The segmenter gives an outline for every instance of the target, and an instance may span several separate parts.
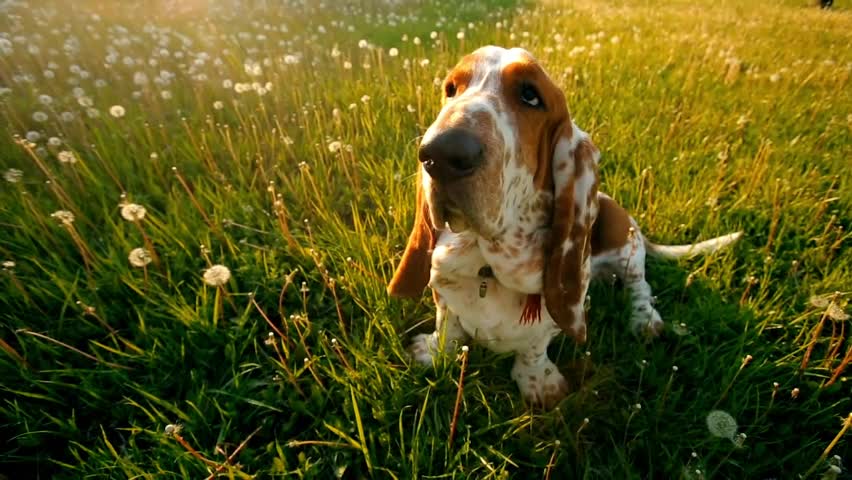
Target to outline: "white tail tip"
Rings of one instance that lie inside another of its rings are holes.
[[[646,247],[649,253],[656,257],[672,259],[686,257],[690,258],[698,255],[714,253],[724,248],[738,240],[744,233],[741,231],[736,232],[693,244],[681,245],[660,245],[654,244],[646,240]]]

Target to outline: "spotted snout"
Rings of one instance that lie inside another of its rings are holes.
[[[435,180],[439,182],[451,182],[471,175],[484,163],[485,153],[485,147],[475,133],[465,128],[459,127],[454,127],[444,130],[421,145],[419,151],[419,159],[427,173]]]

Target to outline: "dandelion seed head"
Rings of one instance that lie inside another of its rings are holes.
[[[147,249],[143,248],[135,248],[131,250],[128,256],[128,260],[132,266],[140,268],[147,266],[152,261],[152,257],[150,253]]]
[[[120,118],[124,116],[126,112],[125,108],[123,106],[119,105],[114,105],[109,108],[109,111],[110,115],[116,118]]]
[[[224,285],[231,279],[231,273],[229,269],[223,265],[214,265],[204,271],[203,278],[204,282],[210,286],[219,287]]]
[[[709,413],[706,418],[707,427],[711,434],[717,437],[724,438],[733,439],[737,432],[738,425],[733,416],[726,412],[721,410],[714,410]]]
[[[845,312],[841,307],[834,303],[831,303],[828,307],[826,311],[827,317],[835,321],[845,321],[849,319],[850,315]]]
[[[13,168],[9,168],[4,172],[3,177],[6,182],[11,183],[16,183],[20,182],[23,176],[23,172],[21,170]]]
[[[52,213],[51,217],[56,219],[64,225],[70,225],[74,222],[75,218],[72,212],[65,210],[59,210]]]
[[[145,216],[147,212],[146,208],[141,205],[133,203],[126,203],[121,206],[121,215],[125,220],[132,221],[138,221],[142,220]]]
[[[57,155],[57,159],[62,163],[69,164],[73,164],[77,163],[78,159],[74,153],[70,151],[60,151]]]
[[[32,119],[37,122],[42,123],[47,121],[49,117],[46,113],[39,111],[37,111],[32,114]]]

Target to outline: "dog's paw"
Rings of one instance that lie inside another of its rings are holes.
[[[631,328],[635,334],[648,338],[654,338],[658,336],[662,333],[664,327],[664,323],[656,309],[649,303],[634,307],[631,318]]]
[[[423,365],[432,366],[434,356],[438,353],[437,336],[434,332],[431,334],[419,334],[413,337],[411,345],[408,348],[408,352],[414,360]]]
[[[511,373],[512,377],[517,383],[524,398],[531,405],[542,407],[549,410],[555,407],[568,393],[568,385],[566,380],[555,365],[548,359],[538,365],[531,365],[517,359]]]

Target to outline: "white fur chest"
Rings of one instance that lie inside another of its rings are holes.
[[[480,272],[488,263],[482,253],[475,235],[467,233],[458,234],[443,230],[440,235],[432,255],[432,266],[429,286],[439,295],[439,302],[446,306],[452,315],[456,315],[461,326],[475,341],[496,352],[527,351],[531,344],[545,342],[560,331],[543,304],[541,310],[541,321],[528,324],[520,323],[527,295],[521,292],[507,288],[493,277],[481,277]]]

